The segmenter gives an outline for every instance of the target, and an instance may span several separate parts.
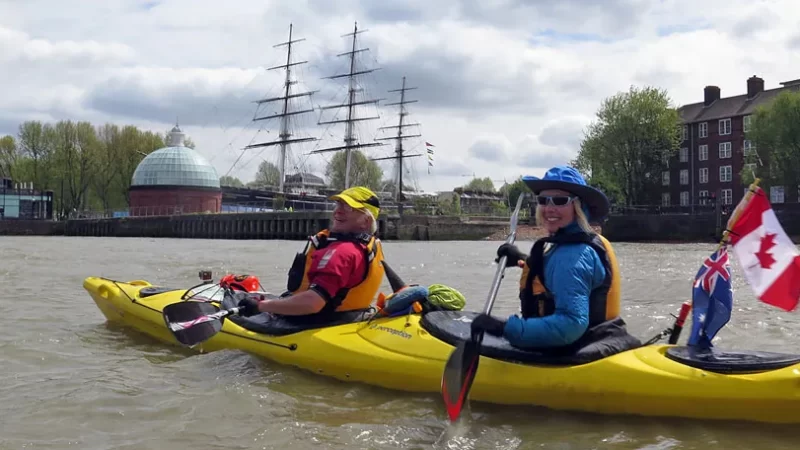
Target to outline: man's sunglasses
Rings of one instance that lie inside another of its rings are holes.
[[[545,206],[549,204],[556,206],[564,206],[570,204],[577,197],[573,196],[545,196],[539,195],[536,196],[537,204],[541,206]]]

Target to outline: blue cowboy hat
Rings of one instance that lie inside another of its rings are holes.
[[[569,192],[577,196],[581,201],[589,209],[590,220],[595,220],[600,221],[606,218],[609,211],[609,201],[604,193],[586,184],[585,180],[581,174],[574,168],[567,166],[556,166],[547,171],[543,178],[531,176],[525,176],[521,179],[533,193],[538,195],[543,190],[557,189]]]

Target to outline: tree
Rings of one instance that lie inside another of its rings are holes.
[[[369,159],[361,152],[357,150],[351,150],[350,186],[364,186],[375,191],[380,190],[383,171],[376,162]],[[325,174],[329,181],[330,186],[337,190],[343,190],[345,185],[346,153],[342,151],[335,154],[331,159],[326,168]]]
[[[522,177],[520,177],[511,184],[505,184],[500,188],[498,192],[504,196],[508,207],[511,208],[515,207],[517,201],[519,196],[524,193],[531,192],[522,180]]]
[[[48,124],[43,124],[38,121],[30,121],[20,125],[17,144],[24,155],[28,157],[29,161],[28,167],[31,173],[25,175],[33,182],[35,187],[39,189],[47,189],[51,187],[51,182],[49,174],[50,158],[54,139],[52,126]]]
[[[259,165],[254,181],[250,184],[254,187],[262,188],[271,187],[277,188],[280,183],[280,170],[273,163],[266,161],[262,161]]]
[[[227,175],[223,175],[225,176],[220,177],[220,186],[240,187],[244,187],[244,183],[236,177],[231,176]]]
[[[800,92],[783,92],[767,105],[758,107],[753,115],[750,131],[746,132],[746,137],[753,145],[751,153],[745,156],[745,163],[756,163],[755,174],[764,179],[766,185],[793,186],[800,184]],[[747,165],[740,173],[743,183],[751,183],[753,179],[753,173]],[[760,167],[762,161],[766,161],[767,167]]]
[[[183,145],[186,147],[193,149],[197,148],[194,142],[190,137],[186,136],[185,135]]]
[[[14,179],[14,172],[18,162],[19,155],[15,139],[11,136],[0,137],[0,177],[4,177]]]
[[[490,177],[483,178],[474,178],[468,183],[463,187],[464,190],[473,191],[494,193],[495,189],[494,185]]]
[[[597,120],[589,126],[574,164],[580,171],[589,177],[589,183],[596,186],[602,184],[607,189],[619,193],[619,200],[629,205],[658,203],[661,183],[661,173],[666,167],[666,163],[678,150],[680,143],[680,120],[677,111],[672,105],[666,91],[649,87],[641,89],[631,87],[629,91],[620,93],[604,100],[596,115]]]

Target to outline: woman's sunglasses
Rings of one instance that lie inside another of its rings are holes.
[[[545,196],[539,195],[535,198],[537,199],[537,204],[541,206],[545,206],[549,204],[556,206],[564,206],[570,204],[577,197],[573,196]]]

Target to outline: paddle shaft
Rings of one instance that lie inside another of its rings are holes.
[[[468,396],[470,388],[478,367],[480,356],[480,347],[484,334],[482,329],[458,345],[447,360],[442,378],[442,393],[447,411],[451,421],[455,421],[459,416],[464,403]],[[507,261],[507,256],[502,256],[498,261],[499,266],[494,278],[484,310],[484,314],[489,314],[491,310],[499,289]],[[514,211],[511,218],[510,231],[506,243],[513,244],[516,236],[518,217],[524,196],[520,194]]]
[[[242,308],[238,307],[235,307],[230,309],[222,310],[216,313],[208,315],[204,315],[190,321],[178,322],[169,322],[169,328],[173,331],[178,331],[187,329],[199,324],[222,319],[226,316],[239,313]]]
[[[487,301],[483,310],[484,315],[490,313],[497,295],[506,266],[507,256],[503,255],[499,260],[498,264],[499,266],[495,274],[488,296]],[[520,211],[524,195],[520,194],[518,198],[517,204],[511,218],[510,231],[505,243],[512,244],[515,242],[517,229],[519,210]]]

